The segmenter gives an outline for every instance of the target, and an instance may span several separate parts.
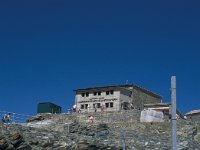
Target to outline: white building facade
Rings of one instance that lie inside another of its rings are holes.
[[[130,103],[132,99],[132,92],[129,90],[119,86],[107,86],[105,87],[97,87],[93,88],[81,89],[75,90],[76,94],[75,102],[77,107],[77,112],[78,110],[81,112],[91,112],[110,111],[118,111],[122,109],[123,108],[122,105],[124,103]]]
[[[90,112],[109,111],[117,111],[130,109],[134,109],[143,110],[145,104],[160,103],[161,103],[162,99],[163,98],[159,95],[143,88],[132,84],[127,84],[125,85],[118,85],[110,86],[96,87],[83,89],[79,89],[75,90],[76,94],[75,100],[76,110],[80,112]]]

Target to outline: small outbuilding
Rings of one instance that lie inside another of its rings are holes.
[[[200,124],[200,109],[198,110],[193,110],[187,113],[186,115],[188,120],[195,122],[199,122]]]
[[[61,111],[62,107],[57,105],[50,102],[41,102],[43,103],[39,103],[37,107],[37,113],[50,113],[54,114],[61,113]]]
[[[169,103],[154,103],[150,104],[144,104],[144,110],[154,110],[158,112],[162,112],[164,114],[164,118],[167,119],[171,119],[171,104]],[[177,109],[176,112],[177,119],[182,118],[180,119],[184,119],[184,117],[181,112]]]

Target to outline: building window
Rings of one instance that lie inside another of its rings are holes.
[[[86,95],[86,97],[89,97],[89,92],[87,92]]]
[[[130,92],[129,95],[130,98],[132,96],[132,92]]]
[[[97,108],[100,108],[101,106],[101,104],[99,103],[97,103]]]
[[[113,106],[113,102],[111,102],[110,105],[111,109]]]
[[[114,91],[112,90],[110,91],[106,91],[106,95],[113,95],[114,93]]]
[[[98,93],[99,97],[101,94],[100,90]]]
[[[81,109],[84,109],[84,105],[81,105]]]
[[[81,97],[85,97],[85,93],[80,94],[83,96]]]
[[[94,96],[98,95],[97,94],[97,92],[94,92]]]
[[[105,103],[106,108],[110,107],[109,106],[109,103]]]
[[[85,109],[88,109],[88,104],[85,104]]]
[[[108,108],[113,108],[113,102],[109,102],[111,103],[105,103],[105,107]]]
[[[100,108],[100,103],[95,103],[94,105],[93,103],[93,108]]]
[[[114,93],[113,89],[112,91],[111,89],[110,94],[113,95]]]
[[[106,95],[109,95],[109,91],[106,91]]]

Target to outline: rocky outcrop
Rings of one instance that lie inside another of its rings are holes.
[[[18,125],[20,124],[0,124],[0,150],[27,150],[31,149],[36,150],[100,150],[119,150],[125,148],[128,150],[137,150],[144,149],[151,150],[162,149],[166,150],[171,149],[171,127],[170,122],[158,123],[141,123],[137,121],[123,120],[120,119],[115,116],[117,120],[113,121],[111,117],[109,123],[107,118],[106,121],[100,120],[92,124],[79,120],[79,116],[69,116],[67,115],[63,116],[59,116],[53,115],[48,117],[51,119],[51,123],[46,125],[39,128],[27,126],[26,124]],[[177,146],[178,150],[198,150],[200,146],[200,126],[197,124],[191,124],[184,121],[179,121],[177,125]],[[102,114],[101,116],[98,118],[102,118]],[[44,121],[48,119],[42,120]]]
[[[35,122],[40,121],[44,120],[44,117],[40,116],[37,116],[29,118],[25,121],[28,122],[32,122],[37,121]]]
[[[22,135],[18,133],[13,133],[15,134],[1,135],[0,140],[1,138],[0,143],[0,149],[5,150],[3,149],[8,150],[30,150],[32,149],[30,145],[25,142],[23,137]]]
[[[82,125],[78,123],[71,123],[70,125],[70,129],[65,125],[63,123],[63,132],[54,131],[47,128],[41,128],[43,129],[29,127],[20,125],[16,125],[12,124],[4,126],[0,126],[0,132],[1,130],[0,139],[0,150],[17,149],[21,150],[38,149],[42,149],[46,150],[50,149],[61,150],[91,150],[96,149],[98,150],[109,149],[113,150],[120,149],[120,146],[118,147],[104,143],[101,140],[97,139],[101,137],[105,137],[109,134],[108,133],[100,135],[96,135],[96,133],[104,133],[109,130],[108,129],[107,125],[103,124],[97,125]]]
[[[35,122],[39,121],[48,120],[53,118],[53,115],[49,113],[45,114],[39,114],[35,116],[31,117],[26,120],[26,122]]]

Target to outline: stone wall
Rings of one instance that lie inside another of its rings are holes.
[[[140,111],[138,110],[125,110],[127,111],[123,110],[125,111],[108,112],[92,113],[82,113],[77,115],[77,120],[78,118],[79,122],[87,122],[88,120],[88,116],[92,115],[94,118],[94,122],[97,123],[105,123],[122,122],[138,122],[140,117]]]
[[[133,93],[132,92],[132,97],[133,101],[132,99],[133,106],[134,108],[142,110],[143,108],[143,104],[157,103],[161,103],[161,99],[151,95],[143,92],[138,89],[132,89]]]
[[[187,120],[197,123],[199,123],[200,125],[200,113],[195,114],[189,115],[187,117]]]

